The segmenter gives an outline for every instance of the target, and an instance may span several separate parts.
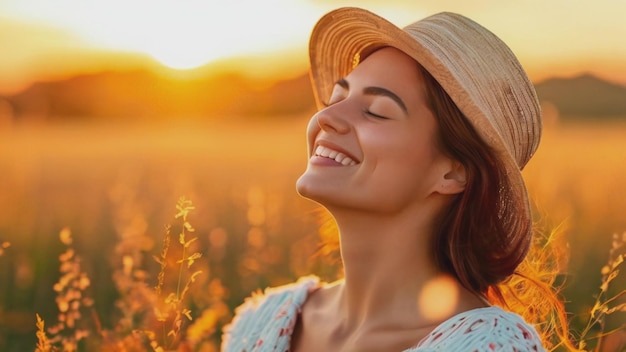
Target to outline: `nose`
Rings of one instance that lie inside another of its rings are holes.
[[[350,124],[344,116],[346,112],[345,111],[341,112],[337,107],[341,103],[328,107],[318,112],[316,116],[317,123],[320,129],[326,132],[332,132],[340,134],[344,134],[350,132]]]

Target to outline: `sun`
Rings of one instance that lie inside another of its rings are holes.
[[[39,17],[45,18],[47,23],[62,28],[77,37],[78,46],[147,55],[169,68],[187,70],[232,57],[272,52],[306,44],[313,20],[321,15],[321,9],[305,0],[244,0],[216,2],[203,0],[167,1],[141,0],[119,0],[93,1],[87,6],[73,6],[71,11],[47,1],[31,0],[12,0],[17,10],[30,13],[35,8]],[[41,2],[40,6],[19,5],[30,1]],[[62,2],[71,3],[80,0],[57,0]]]
[[[147,25],[142,32],[136,32],[134,38],[130,38],[127,31],[128,47],[148,55],[166,67],[179,70],[188,70],[200,67],[234,53],[237,51],[228,44],[234,41],[224,35],[219,43],[215,41],[213,33],[219,33],[218,28],[211,28],[212,24],[194,23],[190,19],[186,22],[182,19],[170,19],[171,25],[167,26],[157,24]]]
[[[211,53],[206,50],[192,46],[182,47],[179,45],[170,45],[172,46],[149,49],[145,49],[146,53],[166,67],[178,70],[189,70],[203,66],[221,57],[221,55],[215,53]]]

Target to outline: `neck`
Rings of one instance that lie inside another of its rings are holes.
[[[345,278],[341,297],[348,324],[358,326],[366,322],[379,321],[381,316],[407,317],[413,321],[421,314],[417,301],[427,283],[441,275],[434,262],[429,244],[434,231],[434,224],[424,220],[432,217],[428,214],[419,215],[413,214],[378,215],[333,211],[339,228],[341,239],[341,252],[344,265]]]

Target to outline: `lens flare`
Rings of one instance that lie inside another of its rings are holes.
[[[458,302],[459,296],[458,286],[452,277],[446,275],[442,275],[434,278],[427,282],[418,298],[417,304],[419,309],[427,319],[435,321],[441,320],[450,316],[453,312]]]

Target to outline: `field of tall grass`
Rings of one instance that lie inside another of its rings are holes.
[[[231,319],[233,309],[256,289],[287,283],[302,275],[314,273],[329,281],[339,276],[337,256],[320,251],[318,206],[297,196],[294,183],[306,166],[304,132],[308,116],[267,119],[235,118],[191,124],[176,121],[154,125],[105,123],[12,126],[0,131],[0,351],[30,351],[47,343],[76,345],[86,350],[139,350],[143,348],[212,351],[219,349],[220,327]],[[569,243],[570,262],[563,262],[564,293],[575,336],[585,328],[602,283],[602,272],[613,244],[626,230],[626,122],[553,123],[546,127],[540,150],[524,171],[539,226],[548,231],[556,228]],[[626,320],[626,313],[615,312],[604,321],[606,329],[620,327]],[[604,295],[613,295],[626,287],[624,275],[617,274]]]

